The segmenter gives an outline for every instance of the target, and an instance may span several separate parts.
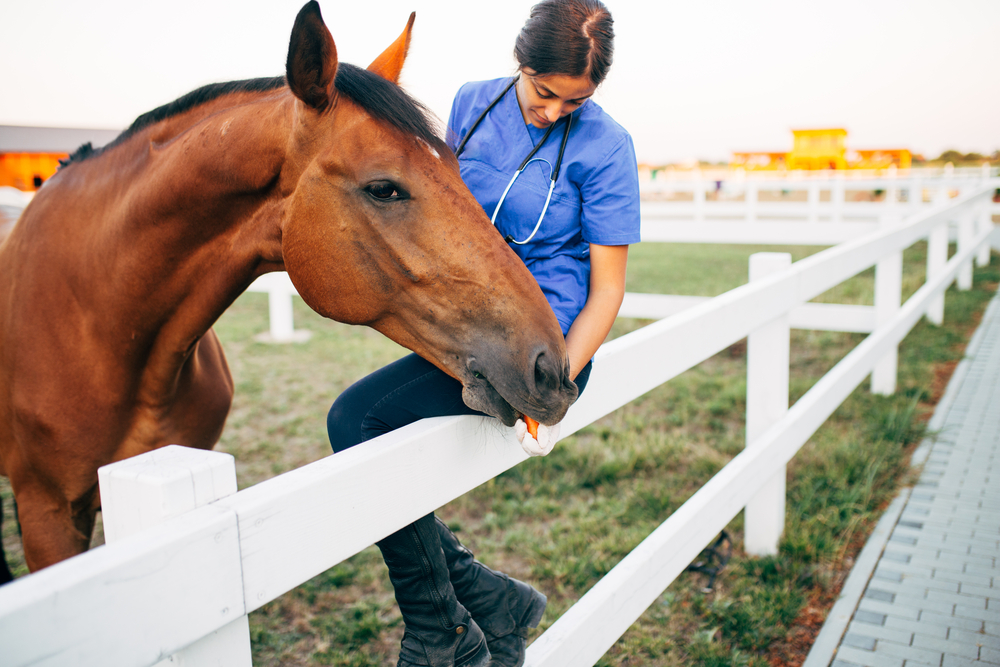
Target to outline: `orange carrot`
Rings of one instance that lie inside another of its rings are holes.
[[[538,437],[538,431],[539,423],[526,415],[524,415],[524,420],[527,427],[527,431],[536,441]]]

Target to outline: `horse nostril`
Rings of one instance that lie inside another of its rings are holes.
[[[536,356],[534,368],[534,382],[536,391],[541,392],[550,392],[556,390],[560,384],[561,374],[552,362],[551,357],[543,351]]]

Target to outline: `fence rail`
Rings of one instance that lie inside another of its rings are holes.
[[[425,420],[228,496],[232,485],[213,468],[224,454],[169,448],[102,468],[102,499],[126,533],[148,521],[136,517],[148,509],[162,516],[177,513],[163,507],[217,500],[178,515],[0,588],[0,638],[4,665],[150,665],[184,649],[184,664],[248,664],[249,642],[245,615],[404,526],[524,460],[512,432],[488,418],[452,417]],[[768,490],[796,451],[863,379],[889,362],[894,386],[896,346],[924,312],[932,314],[948,285],[957,279],[960,288],[970,287],[973,257],[979,260],[992,227],[986,223],[991,190],[983,186],[942,202],[900,223],[816,254],[791,266],[605,344],[598,352],[589,391],[568,411],[562,431],[571,434],[745,337],[789,325],[806,302],[870,266],[876,265],[875,331],[786,412],[748,425],[749,447],[725,467],[528,648],[528,666],[592,665],[716,534],[747,504],[765,520],[746,523],[763,526],[764,536],[747,534],[759,554],[776,550],[780,527],[773,526],[778,499]],[[897,254],[918,240],[931,237],[927,284],[900,307]],[[788,365],[760,364],[753,344],[748,349],[748,373],[787,379]],[[947,261],[947,244],[934,243],[952,220],[959,226],[957,254]],[[123,477],[146,501],[104,485],[110,477]],[[160,488],[182,486],[175,503]],[[873,388],[885,392],[893,389],[873,378]],[[229,660],[207,659],[213,649]],[[884,296],[896,284],[894,299]],[[748,388],[762,379],[748,377]]]

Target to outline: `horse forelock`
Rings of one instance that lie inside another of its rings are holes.
[[[346,63],[340,63],[334,84],[338,91],[378,120],[389,123],[398,129],[427,143],[440,153],[450,153],[438,130],[440,122],[425,106],[411,97],[400,87],[365,69]],[[278,76],[210,84],[190,92],[171,102],[141,115],[124,131],[109,144],[95,149],[89,142],[81,146],[66,159],[60,161],[60,168],[95,157],[123,143],[142,130],[224,96],[239,93],[265,93],[287,86],[286,77]]]

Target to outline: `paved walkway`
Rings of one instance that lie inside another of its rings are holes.
[[[901,494],[885,514],[860,556],[803,667],[955,667],[1000,665],[1000,293],[992,301],[929,426],[939,434],[916,451],[915,463],[925,463],[917,486]]]

